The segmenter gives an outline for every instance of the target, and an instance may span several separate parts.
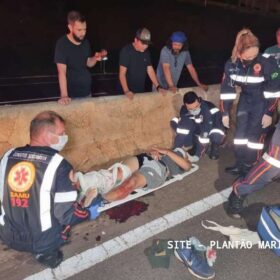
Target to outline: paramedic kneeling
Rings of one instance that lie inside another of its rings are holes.
[[[59,265],[64,257],[59,248],[68,241],[71,226],[88,219],[95,219],[98,215],[97,206],[93,206],[88,209],[84,209],[76,202],[77,196],[77,190],[74,186],[71,180],[73,171],[71,165],[57,152],[61,151],[67,142],[68,137],[65,133],[65,127],[63,117],[52,111],[44,111],[36,116],[31,122],[30,129],[30,144],[25,146],[12,149],[5,153],[0,162],[0,197],[1,205],[0,228],[0,237],[5,244],[13,249],[21,251],[27,251],[33,253],[37,261],[49,267],[53,268]]]

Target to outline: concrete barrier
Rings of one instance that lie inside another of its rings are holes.
[[[198,88],[188,88],[180,89],[178,94],[168,93],[165,97],[157,93],[145,93],[135,95],[133,101],[129,100],[124,96],[114,96],[73,100],[69,106],[62,106],[55,102],[48,102],[32,104],[6,106],[2,106],[0,110],[0,155],[2,156],[5,151],[12,147],[23,146],[29,142],[29,125],[34,116],[40,112],[46,110],[52,110],[57,112],[63,116],[66,120],[66,129],[69,136],[69,142],[62,153],[73,165],[77,169],[84,171],[106,166],[129,155],[135,154],[144,150],[150,145],[155,144],[166,147],[171,147],[173,139],[173,134],[169,124],[171,118],[178,115],[179,110],[182,105],[182,97],[185,92],[193,90],[205,99],[211,101],[217,105],[219,102],[219,85],[211,85],[207,94]]]

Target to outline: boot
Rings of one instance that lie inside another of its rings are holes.
[[[233,175],[242,175],[243,170],[242,165],[241,163],[237,163],[233,166],[227,167],[225,168],[225,172],[229,173]]]
[[[211,143],[211,145],[209,153],[209,158],[212,160],[217,160],[219,157],[219,145],[215,143]]]
[[[252,167],[252,164],[244,163],[243,162],[241,176],[245,177]]]
[[[228,215],[229,215],[234,218],[239,219],[241,218],[241,214],[243,211],[244,210],[243,203],[246,197],[246,195],[241,196],[237,196],[235,192],[233,191],[232,191],[228,199],[228,203],[227,210]]]
[[[55,268],[61,263],[63,259],[63,255],[62,251],[58,250],[47,254],[37,254],[35,257],[37,261],[43,265],[53,269],[54,268]]]

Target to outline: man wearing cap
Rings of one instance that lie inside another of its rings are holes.
[[[166,46],[163,47],[160,54],[160,58],[159,63],[157,69],[157,77],[161,86],[165,89],[169,89],[175,94],[177,90],[177,86],[184,64],[185,64],[192,78],[197,85],[204,90],[207,91],[208,87],[200,82],[198,75],[192,63],[191,57],[188,49],[187,42],[187,38],[184,32],[176,31],[171,36],[168,41]]]
[[[152,66],[150,54],[148,50],[148,46],[151,42],[151,34],[149,30],[145,28],[142,28],[137,31],[133,42],[123,47],[120,53],[119,68],[119,78],[120,82],[123,92],[129,99],[133,99],[134,93],[140,93],[145,92],[145,85],[146,75],[148,74],[149,77],[154,86],[159,92],[164,93],[165,91],[161,87],[157,79],[153,66]]]

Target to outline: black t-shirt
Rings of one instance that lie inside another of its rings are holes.
[[[67,66],[66,74],[67,80],[67,88],[69,97],[84,97],[90,95],[91,91],[91,75],[86,65],[88,57],[92,56],[91,55],[91,50],[90,45],[87,39],[83,40],[80,45],[76,45],[71,42],[65,34],[64,36],[59,39],[56,44],[54,62],[64,64]]]
[[[119,64],[127,68],[126,79],[127,79],[128,87],[132,92],[137,93],[145,92],[145,81],[147,73],[147,67],[151,65],[151,60],[149,51],[147,49],[143,52],[136,51],[132,44],[129,44],[122,48],[120,53],[120,57]]]

